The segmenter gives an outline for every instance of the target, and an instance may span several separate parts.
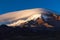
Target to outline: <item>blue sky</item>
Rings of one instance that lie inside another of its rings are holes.
[[[59,13],[60,13],[60,0],[0,0],[0,14],[3,14],[9,12],[21,10],[33,8],[45,8],[53,10]]]

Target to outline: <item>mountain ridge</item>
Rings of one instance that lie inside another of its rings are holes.
[[[10,13],[7,13],[0,16],[0,24],[6,24],[7,26],[14,26],[15,27],[15,26],[21,26],[22,24],[27,23],[29,21],[33,20],[33,21],[38,21],[39,26],[40,24],[43,24],[44,26],[49,27],[50,26],[50,27],[54,27],[52,25],[49,25],[47,21],[50,21],[53,22],[55,20],[55,21],[60,20],[60,16],[57,15],[57,14],[55,14],[55,13],[49,10],[46,9],[43,9],[43,8],[27,9],[28,10],[16,11],[16,12],[10,12]],[[12,14],[10,15],[10,14]],[[13,15],[11,16],[11,15]],[[25,14],[26,14],[26,15]],[[6,17],[5,16],[6,16]],[[38,18],[39,18],[39,19]],[[38,20],[37,20],[38,19]]]

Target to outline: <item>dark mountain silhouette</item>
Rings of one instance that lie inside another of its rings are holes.
[[[60,21],[53,21],[53,22],[51,21],[47,21],[47,23],[54,26],[55,27],[48,28],[45,26],[41,24],[40,26],[37,21],[36,19],[36,21],[30,20],[32,21],[27,21],[29,22],[25,23],[21,26],[11,27],[13,26],[8,26],[4,24],[0,25],[0,40],[56,40],[56,39],[60,40],[60,26],[59,28],[60,25]]]

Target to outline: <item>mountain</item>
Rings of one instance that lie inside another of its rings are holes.
[[[6,13],[1,15],[0,16],[0,25],[3,24],[5,24],[9,26],[17,26],[22,25],[20,24],[31,20],[36,20],[38,17],[43,19],[46,21],[47,21],[48,16],[45,14],[50,14],[48,15],[53,14],[55,13],[51,11],[46,9],[40,8],[35,8],[33,9],[28,9],[19,11]],[[46,15],[46,16],[45,17],[45,15]],[[43,17],[44,18],[42,18],[42,17]]]
[[[31,26],[32,25],[33,27],[38,27],[38,25],[42,25],[48,28],[52,28],[57,25],[56,24],[58,24],[58,22],[60,23],[60,16],[58,15],[54,12],[50,10],[47,9],[43,9],[44,8],[26,9],[26,10],[16,11],[16,12],[9,12],[9,13],[5,13],[5,14],[0,15],[0,25],[4,24],[10,27],[17,27],[17,26],[23,27],[25,24],[28,24],[28,27],[29,27],[29,24]],[[31,21],[31,20],[35,22],[32,22],[33,24],[31,24],[29,21]],[[57,27],[59,27],[58,25]],[[36,23],[36,24],[33,23]],[[36,26],[33,26],[36,25]],[[37,24],[39,24],[37,25]]]
[[[49,10],[41,8],[36,8],[34,9],[30,9],[19,11],[14,12],[10,12],[5,14],[0,15],[0,40],[26,40],[24,39],[29,40],[54,40],[59,39],[60,40],[60,15],[54,14],[56,13]]]

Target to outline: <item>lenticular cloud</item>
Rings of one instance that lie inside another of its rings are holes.
[[[33,9],[29,9],[18,11],[6,13],[2,15],[0,15],[0,25],[3,24],[5,24],[9,26],[18,26],[22,23],[32,20],[36,20],[39,16],[40,19],[42,15],[47,13],[48,11],[48,10],[41,8],[35,8]]]

